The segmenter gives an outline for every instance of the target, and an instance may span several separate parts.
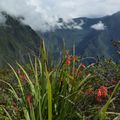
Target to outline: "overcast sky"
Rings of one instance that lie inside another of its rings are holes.
[[[120,0],[0,0],[0,10],[2,11],[6,11],[10,14],[17,16],[22,15],[25,19],[25,23],[30,25],[33,29],[38,29],[45,30],[50,28],[47,26],[53,26],[57,23],[56,22],[60,17],[66,20],[66,21],[72,18],[81,17],[98,17],[112,14],[120,10]]]

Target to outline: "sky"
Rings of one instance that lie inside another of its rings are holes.
[[[73,18],[82,17],[99,17],[107,15],[110,15],[118,11],[120,11],[120,0],[0,0],[0,11],[6,11],[8,14],[16,16],[22,16],[25,18],[23,22],[26,24],[30,25],[33,29],[37,30],[41,30],[44,31],[48,30],[56,25],[59,18],[63,18],[66,22]],[[2,19],[0,16],[0,20]]]

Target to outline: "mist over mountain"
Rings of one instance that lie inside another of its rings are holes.
[[[30,52],[35,51],[38,49],[41,36],[45,39],[47,49],[49,53],[53,55],[54,59],[56,59],[59,55],[60,57],[60,52],[62,49],[63,43],[63,39],[64,39],[66,47],[66,49],[72,50],[73,44],[75,44],[76,50],[76,54],[79,55],[86,56],[90,56],[94,57],[99,56],[111,57],[115,54],[115,50],[112,44],[113,39],[114,40],[120,40],[120,33],[119,35],[120,29],[120,12],[115,13],[115,14],[98,18],[87,18],[85,17],[75,18],[66,22],[64,19],[60,18],[54,29],[51,29],[51,31],[44,32],[40,31],[34,31],[30,26],[26,25],[21,22],[24,18],[22,17],[17,17],[9,15],[5,12],[1,12],[0,15],[0,67],[4,65],[4,64],[8,62],[11,63],[16,60],[16,61],[20,61],[24,62],[26,61],[26,57]]]
[[[66,47],[71,50],[74,43],[76,47],[76,53],[77,55],[88,56],[95,56],[93,57],[100,56],[111,57],[114,53],[115,55],[115,49],[113,48],[112,41],[115,40],[120,40],[120,12],[115,13],[115,14],[98,18],[88,18],[84,17],[76,18],[72,20],[68,23],[65,23],[64,20],[60,19],[59,22],[58,27],[57,25],[54,31],[52,31],[46,32],[42,34],[40,31],[37,31],[38,34],[43,36],[46,41],[47,47],[48,49],[53,50],[53,53],[57,55],[58,55],[61,48],[62,41],[64,38],[66,46]]]

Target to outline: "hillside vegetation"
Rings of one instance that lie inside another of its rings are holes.
[[[40,47],[40,57],[33,55],[29,56],[30,63],[28,64],[21,65],[17,62],[15,67],[12,67],[9,63],[9,68],[0,70],[0,119],[3,120],[120,120],[120,107],[119,103],[120,99],[120,91],[119,87],[120,83],[120,65],[109,59],[103,59],[97,60],[99,59],[94,58],[95,62],[90,64],[84,64],[82,59],[90,59],[88,58],[84,58],[75,55],[75,48],[72,54],[64,49],[63,49],[61,58],[57,64],[53,64],[52,60],[48,60],[48,58],[44,42],[41,42]]]

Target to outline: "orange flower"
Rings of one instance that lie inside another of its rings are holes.
[[[77,57],[76,56],[72,56],[72,60],[73,62],[77,61]]]
[[[31,94],[30,94],[26,96],[26,101],[28,104],[31,111],[32,109],[32,101],[31,103],[32,98]]]

